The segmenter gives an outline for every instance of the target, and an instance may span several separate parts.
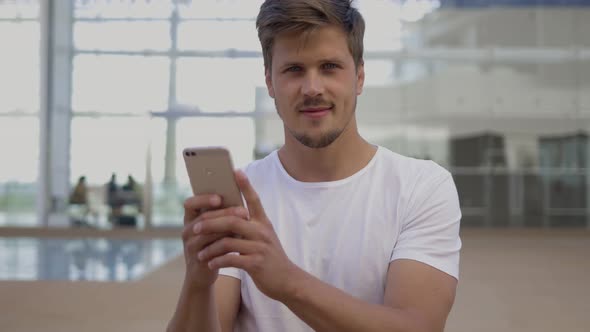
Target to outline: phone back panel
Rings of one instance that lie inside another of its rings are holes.
[[[243,206],[242,197],[234,177],[234,170],[229,151],[223,148],[188,148],[183,151],[183,155],[194,195],[205,194],[217,194],[221,196],[223,201],[222,208],[234,206]]]

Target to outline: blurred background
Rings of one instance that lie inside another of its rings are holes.
[[[112,309],[106,297],[100,308],[110,307],[112,330],[161,330],[172,311],[182,271],[182,246],[178,237],[182,224],[182,202],[191,193],[180,151],[187,146],[224,145],[231,151],[235,167],[240,167],[271,152],[283,143],[283,127],[264,86],[263,61],[254,22],[262,0],[0,0],[0,280],[0,289],[35,292],[28,286],[13,280],[37,281],[36,287],[45,291],[43,280],[82,280],[98,282],[102,290],[109,282],[153,280],[148,289],[159,289],[165,298],[150,315]],[[464,263],[461,271],[466,280],[450,322],[452,331],[543,331],[586,331],[590,323],[582,308],[587,307],[590,292],[582,279],[590,273],[588,260],[590,219],[590,139],[590,0],[359,0],[353,1],[365,18],[365,89],[358,101],[357,114],[361,134],[371,142],[408,156],[434,160],[451,171],[458,188],[463,215]],[[80,327],[67,319],[79,310],[73,303],[97,297],[91,285],[75,289],[81,298],[59,304],[69,315],[47,314],[48,305],[36,304],[39,322],[16,318],[0,321],[0,330],[32,331],[49,325],[63,331]],[[537,316],[537,308],[553,314],[568,307],[561,316],[542,323],[507,314],[509,304]],[[572,288],[548,291],[554,283],[537,278],[557,278]],[[65,283],[54,289],[56,296],[81,285]],[[473,303],[485,296],[489,305],[482,314]],[[115,282],[109,290],[116,299],[123,287]],[[21,300],[23,311],[31,311],[31,302]],[[125,308],[136,307],[136,293]],[[14,298],[4,307],[14,309]],[[0,302],[0,317],[7,315]],[[526,288],[529,293],[515,299]]]

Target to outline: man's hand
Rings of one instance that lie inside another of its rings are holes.
[[[200,223],[204,214],[200,212],[204,209],[214,209],[221,206],[221,198],[216,195],[199,195],[187,199],[184,204],[185,213],[184,220],[185,225],[182,233],[182,237],[184,245],[184,252],[186,267],[185,285],[190,289],[197,291],[202,291],[211,287],[217,278],[218,274],[218,270],[209,268],[206,263],[197,259],[197,254],[206,246],[224,237],[231,236],[231,234],[226,232],[203,234],[194,234],[194,227]],[[215,210],[207,213],[219,216],[232,214],[246,218],[248,212],[244,209],[232,209]]]
[[[236,215],[246,218],[248,214],[246,210],[242,208],[219,209],[222,205],[222,198],[217,195],[197,195],[186,200],[184,204],[185,211],[184,224],[182,235],[186,268],[185,278],[174,314],[168,325],[167,331],[213,331],[218,332],[223,330],[230,331],[239,308],[240,296],[240,284],[238,280],[233,278],[227,278],[217,281],[217,285],[213,287],[218,277],[218,270],[209,268],[206,263],[198,260],[197,255],[203,248],[217,240],[233,234],[229,233],[194,234],[194,227],[202,222],[203,210],[210,210],[209,215]]]
[[[214,234],[223,234],[232,233],[241,237],[221,237],[203,249],[198,254],[198,258],[201,264],[208,264],[209,268],[214,271],[224,267],[235,267],[245,270],[252,278],[259,290],[269,297],[279,301],[288,289],[290,281],[299,270],[297,266],[289,260],[282,247],[270,221],[267,217],[259,198],[245,174],[239,171],[236,174],[236,181],[245,198],[250,216],[242,218],[234,214],[221,215],[214,212],[209,212],[202,215],[199,222],[194,226],[194,233],[202,237],[208,237]]]

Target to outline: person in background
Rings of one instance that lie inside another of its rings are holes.
[[[117,184],[116,176],[113,172],[109,181],[106,185],[107,189],[107,203],[109,206],[110,211],[109,214],[109,221],[117,225],[120,215],[121,217],[123,204],[120,194],[120,189]]]
[[[70,195],[69,200],[70,205],[69,212],[72,224],[76,226],[89,226],[88,217],[90,213],[90,208],[88,202],[88,190],[85,176],[80,176],[77,182]]]
[[[129,204],[137,206],[138,212],[141,213],[142,209],[142,195],[143,195],[141,186],[135,180],[132,175],[128,175],[127,183],[122,186],[123,191],[129,194],[126,198],[126,204]]]
[[[80,176],[71,194],[69,200],[71,205],[72,204],[87,205],[88,202],[87,197],[87,190],[86,177],[84,176]]]

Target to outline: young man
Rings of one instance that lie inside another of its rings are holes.
[[[185,227],[183,233],[186,273],[177,309],[168,327],[170,331],[442,331],[455,298],[461,242],[459,238],[460,212],[456,190],[451,175],[433,162],[411,159],[368,143],[358,133],[355,115],[356,100],[364,83],[363,52],[364,21],[348,0],[267,0],[261,7],[257,25],[263,50],[268,91],[284,124],[285,145],[265,158],[252,163],[235,177],[249,208],[214,209],[222,202],[220,197],[206,195],[189,198],[185,203]]]

